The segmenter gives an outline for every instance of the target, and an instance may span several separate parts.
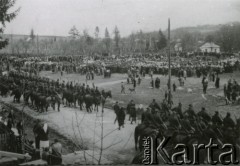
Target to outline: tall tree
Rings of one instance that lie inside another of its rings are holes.
[[[138,45],[138,51],[143,51],[144,50],[146,45],[145,46],[144,34],[142,30],[141,29],[137,35],[138,37],[137,43]]]
[[[158,49],[160,50],[166,47],[167,43],[166,37],[164,35],[161,30],[160,28],[159,32],[159,36],[158,45]]]
[[[89,34],[87,30],[86,29],[83,31],[83,35],[85,39],[85,43],[88,45],[92,45],[93,43],[93,39]]]
[[[119,48],[120,37],[120,33],[116,25],[114,31],[114,35],[115,47],[116,51],[120,51]]]
[[[192,35],[190,34],[192,33],[186,32],[183,34],[182,40],[182,44],[184,51],[194,51],[195,45],[195,41]]]
[[[79,37],[79,32],[75,26],[74,26],[70,29],[69,34],[72,38],[73,39],[75,40],[76,39]]]
[[[31,28],[30,36],[31,40],[34,40],[35,38],[34,30],[32,29]]]
[[[130,44],[130,49],[131,51],[135,51],[135,35],[132,33],[130,36],[130,42],[129,40]]]
[[[94,36],[95,34],[95,39],[98,39],[99,37],[99,33],[100,31],[98,26],[96,26]]]
[[[214,36],[212,35],[207,35],[205,39],[205,42],[213,42],[214,40]]]
[[[104,42],[106,49],[107,52],[111,51],[110,50],[111,39],[107,28],[105,30],[105,35]]]
[[[0,33],[3,33],[6,26],[6,22],[11,22],[17,15],[20,10],[20,8],[19,8],[16,10],[12,12],[9,12],[9,11],[15,4],[15,0],[0,0],[0,22],[1,24],[0,29]],[[0,49],[4,48],[8,43],[8,39],[3,39],[0,35]]]

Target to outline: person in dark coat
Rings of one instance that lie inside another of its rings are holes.
[[[215,83],[215,87],[218,88],[220,87],[220,79],[218,75],[217,75]]]
[[[127,109],[129,113],[129,120],[131,120],[131,125],[134,120],[136,124],[136,111],[135,104],[133,100],[131,100],[127,107]]]
[[[13,114],[13,110],[12,109],[8,115],[8,123],[11,123],[9,124],[14,125],[15,117],[14,112]]]
[[[203,89],[203,94],[206,94],[208,85],[208,81],[206,77],[203,77],[202,81]]]
[[[176,85],[174,81],[173,86],[173,91],[176,92]]]
[[[197,113],[198,117],[202,118],[204,122],[210,122],[211,121],[211,117],[210,116],[206,111],[204,107],[202,107],[201,111]]]
[[[118,113],[120,109],[119,104],[118,106],[118,102],[117,101],[113,107],[114,113],[115,111],[116,117],[114,123],[115,124],[118,118]]]
[[[156,109],[160,110],[160,107],[156,102],[154,98],[152,102],[149,106],[151,109],[153,114],[155,114],[156,110]]]
[[[34,126],[33,128],[33,132],[35,137],[35,145],[36,149],[39,149],[40,147],[40,139],[39,134],[41,127],[39,119]]]
[[[232,128],[233,130],[235,126],[235,122],[232,120],[231,116],[232,115],[228,112],[226,116],[223,120],[223,125],[225,129]]]
[[[133,87],[135,90],[136,86],[136,79],[134,77],[133,82]]]
[[[182,104],[183,103],[179,102],[178,106],[172,109],[174,110],[171,111],[174,111],[179,115],[180,119],[183,119]]]
[[[125,115],[124,109],[125,108],[121,107],[118,112],[117,114],[117,118],[119,127],[119,131],[122,126],[124,129],[124,125]]]
[[[155,86],[158,90],[160,87],[160,79],[157,77],[155,80]]]
[[[188,116],[190,120],[191,123],[195,121],[194,120],[196,116],[196,114],[194,110],[193,111],[193,107],[192,104],[189,104],[189,108],[184,112],[184,114],[188,114]]]
[[[150,118],[149,117],[150,115],[148,114],[151,114],[151,109],[149,107],[146,109],[147,110],[143,112],[141,116],[141,123],[147,125],[150,123]]]
[[[212,117],[212,121],[213,125],[220,126],[222,126],[223,121],[222,120],[219,115],[219,112],[217,111],[215,111],[215,113]]]
[[[19,135],[23,135],[23,125],[22,121],[19,121],[17,124],[16,128],[17,128]]]

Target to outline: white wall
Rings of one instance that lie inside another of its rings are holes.
[[[220,48],[218,47],[214,48],[206,47],[202,47],[200,48],[202,52],[206,52],[210,53],[213,52],[211,53],[217,52],[215,53],[220,53]]]

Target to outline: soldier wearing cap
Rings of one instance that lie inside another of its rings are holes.
[[[211,118],[207,112],[206,113],[205,107],[202,107],[201,111],[197,113],[198,117],[202,118],[205,122],[210,122],[211,120]]]
[[[194,110],[193,111],[193,107],[192,104],[189,104],[189,108],[183,113],[186,114],[187,114],[191,123],[194,123],[194,119],[196,118],[196,114]]]
[[[215,113],[212,117],[212,121],[213,125],[220,126],[222,126],[222,122],[223,124],[221,117],[220,119],[219,112],[217,111],[215,111]]]
[[[229,128],[234,129],[235,125],[235,123],[232,119],[231,116],[232,115],[228,112],[226,116],[223,120],[223,126],[226,130],[227,129]]]

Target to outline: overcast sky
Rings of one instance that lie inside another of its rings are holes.
[[[61,35],[66,36],[74,24],[81,33],[86,28],[90,34],[93,34],[96,26],[99,26],[101,35],[103,35],[105,27],[107,27],[112,36],[113,28],[117,25],[120,31],[121,36],[126,36],[141,29],[146,32],[156,30],[160,28],[164,30],[167,28],[167,19],[171,18],[171,27],[174,28],[185,26],[192,26],[208,24],[219,24],[234,21],[240,21],[240,4],[239,0],[17,0],[15,7],[21,7],[20,13],[12,22],[8,24],[5,33],[22,34],[30,34],[30,31],[33,27],[35,34],[43,35]]]

